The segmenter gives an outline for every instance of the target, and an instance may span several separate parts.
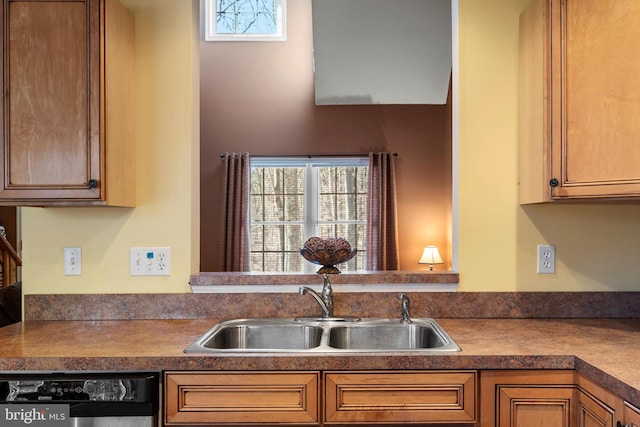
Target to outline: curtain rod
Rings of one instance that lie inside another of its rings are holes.
[[[296,155],[292,154],[286,155],[249,155],[253,158],[306,158],[339,157],[364,157],[368,156],[368,153],[352,153],[348,154],[302,154]],[[391,154],[397,158],[398,154],[396,151]],[[220,158],[224,157],[226,153],[221,153]]]

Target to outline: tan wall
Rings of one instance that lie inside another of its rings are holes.
[[[517,202],[517,18],[527,0],[460,0],[460,135],[458,175],[459,181],[459,267],[462,291],[549,291],[636,290],[639,282],[637,268],[640,257],[640,206],[542,206],[520,207]],[[198,181],[192,175],[198,168],[197,111],[192,46],[191,2],[171,0],[130,0],[142,3],[138,18],[139,75],[141,79],[138,104],[140,145],[138,155],[139,207],[132,209],[49,209],[31,208],[23,210],[24,284],[26,293],[188,292],[188,276],[198,259],[197,244]],[[128,277],[128,248],[135,245],[167,245],[172,247],[172,276],[168,279]],[[535,245],[546,242],[557,244],[557,275],[539,276],[535,274]],[[63,277],[62,260],[64,246],[81,246],[83,250],[83,276]],[[281,128],[284,134],[297,134],[300,128]],[[298,110],[283,110],[282,117],[301,114]]]

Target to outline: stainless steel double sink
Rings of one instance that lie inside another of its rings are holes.
[[[441,354],[460,351],[460,348],[435,320],[428,318],[418,318],[404,323],[399,319],[368,318],[364,319],[354,318],[308,318],[304,319],[282,318],[257,318],[255,319],[239,319],[224,321],[217,324],[185,349],[185,353],[240,352],[337,352],[400,352],[415,351],[423,353]]]

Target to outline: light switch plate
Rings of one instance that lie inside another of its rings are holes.
[[[130,247],[130,276],[170,276],[170,247]]]
[[[65,247],[64,250],[64,275],[82,275],[81,262],[82,264],[81,255],[81,247]]]

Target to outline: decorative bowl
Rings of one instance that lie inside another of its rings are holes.
[[[339,238],[322,239],[317,237],[312,237],[306,241],[304,246],[300,251],[301,255],[308,261],[318,265],[324,266],[318,270],[317,274],[341,274],[340,270],[334,265],[346,262],[353,258],[357,254],[357,249],[351,247],[349,243],[345,239]]]

